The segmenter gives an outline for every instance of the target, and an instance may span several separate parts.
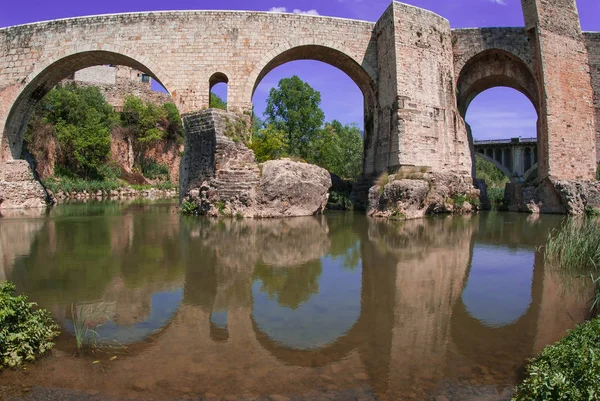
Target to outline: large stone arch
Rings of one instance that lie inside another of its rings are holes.
[[[305,41],[288,42],[281,45],[264,56],[249,75],[245,86],[243,98],[245,104],[251,105],[253,95],[257,87],[265,76],[274,69],[289,62],[301,60],[312,60],[324,62],[340,70],[352,79],[362,92],[364,99],[364,140],[366,144],[376,131],[375,122],[377,100],[376,96],[376,85],[378,77],[375,69],[365,61],[365,55],[352,52],[341,43],[330,41],[316,43]],[[366,157],[363,154],[363,172]]]
[[[539,115],[540,106],[539,101],[539,91],[537,81],[533,73],[524,60],[513,54],[501,49],[495,48],[485,50],[471,57],[464,65],[458,74],[457,85],[457,107],[463,118],[472,100],[483,91],[499,86],[510,87],[524,94],[532,103]]]
[[[54,87],[62,80],[79,70],[89,67],[108,64],[128,66],[139,70],[149,75],[169,91],[171,80],[160,68],[156,63],[146,57],[139,55],[121,46],[95,45],[88,44],[75,46],[68,50],[41,58],[44,62],[36,65],[33,71],[22,82],[22,87],[11,107],[3,127],[2,140],[2,160],[18,159],[21,155],[23,138],[28,122],[36,104]]]
[[[297,41],[295,42],[287,42],[265,54],[249,75],[244,91],[244,100],[250,103],[255,90],[265,76],[275,68],[286,63],[299,60],[314,60],[323,62],[339,69],[350,77],[362,91],[366,101],[375,101],[375,84],[377,80],[377,74],[372,66],[363,61],[364,55],[353,54],[340,43],[331,42],[323,43],[312,43],[308,41]]]
[[[522,93],[530,100],[539,116],[540,108],[540,99],[537,81],[528,64],[520,57],[506,50],[498,48],[489,48],[474,55],[463,63],[457,77],[457,109],[464,120],[469,105],[475,97],[486,90],[496,87],[510,87]],[[467,123],[468,128],[472,162],[473,164],[472,175],[475,176],[475,157],[472,132]],[[538,138],[540,129],[538,124]],[[511,179],[511,174],[506,175]]]

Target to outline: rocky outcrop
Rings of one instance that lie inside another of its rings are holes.
[[[182,199],[195,204],[199,214],[214,216],[230,216],[254,218],[305,216],[321,213],[324,209],[327,202],[331,179],[327,171],[319,167],[286,159],[271,161],[259,165],[256,161],[254,154],[245,144],[249,134],[249,126],[245,116],[214,109],[210,109],[183,117],[186,131],[185,142],[186,152],[182,161],[180,178]],[[188,155],[201,155],[193,158]]]
[[[374,217],[387,218],[403,220],[422,218],[427,214],[444,213],[455,213],[459,214],[470,213],[478,210],[480,205],[479,197],[481,192],[475,188],[471,177],[451,174],[409,172],[404,171],[388,176],[386,181],[385,176],[374,186],[369,191],[369,198],[368,215]]]
[[[550,213],[559,214],[580,215],[590,211],[600,209],[600,182],[596,181],[574,181],[558,180],[554,181],[546,179],[536,186],[521,184],[507,184],[505,194],[505,203],[510,211],[530,213]]]
[[[0,209],[12,209],[43,208],[47,206],[46,201],[47,195],[44,189],[40,183],[34,179],[34,175],[26,160],[11,160],[3,163],[0,167]]]

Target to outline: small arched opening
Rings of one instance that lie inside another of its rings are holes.
[[[227,110],[228,94],[228,89],[229,79],[226,74],[221,72],[217,72],[210,77],[209,82],[210,93],[209,104],[210,108],[216,108],[220,109]]]

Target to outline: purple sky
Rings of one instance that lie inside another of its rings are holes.
[[[44,20],[87,15],[137,11],[201,9],[252,10],[266,11],[276,8],[292,12],[311,12],[323,15],[376,21],[391,2],[390,0],[251,0],[173,0],[166,2],[159,0],[106,0],[99,2],[54,0],[32,0],[21,3],[17,1],[2,0],[0,15],[0,27]],[[265,100],[271,87],[276,86],[279,79],[296,74],[322,93],[322,106],[328,120],[337,119],[345,123],[355,122],[362,128],[362,94],[353,82],[341,71],[322,63],[310,61],[296,61],[279,67],[268,74],[259,86],[254,97],[255,111],[260,115],[264,109]],[[494,88],[479,95],[472,103],[467,114],[467,121],[471,124],[475,138],[507,138],[515,136],[535,136],[535,124],[537,117],[532,105],[522,94],[507,88]],[[523,26],[521,0],[405,0],[406,3],[431,10],[447,18],[454,28],[494,26]],[[589,31],[600,31],[600,0],[577,0],[583,29]],[[224,94],[224,88],[216,88],[217,93]]]

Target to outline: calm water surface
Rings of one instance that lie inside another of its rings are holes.
[[[587,314],[586,296],[571,288],[579,283],[545,268],[539,245],[544,244],[548,231],[560,224],[560,217],[489,213],[471,217],[442,217],[402,223],[371,220],[362,215],[334,213],[325,216],[279,220],[215,220],[179,216],[171,203],[105,204],[62,205],[41,216],[16,216],[0,218],[0,278],[14,281],[19,291],[50,311],[63,328],[52,355],[28,367],[27,372],[0,373],[0,389],[13,397],[83,399],[190,399],[355,400],[509,400],[512,387],[519,381],[525,360],[575,326]],[[85,318],[95,329],[100,347],[94,354],[74,356],[73,318]]]

